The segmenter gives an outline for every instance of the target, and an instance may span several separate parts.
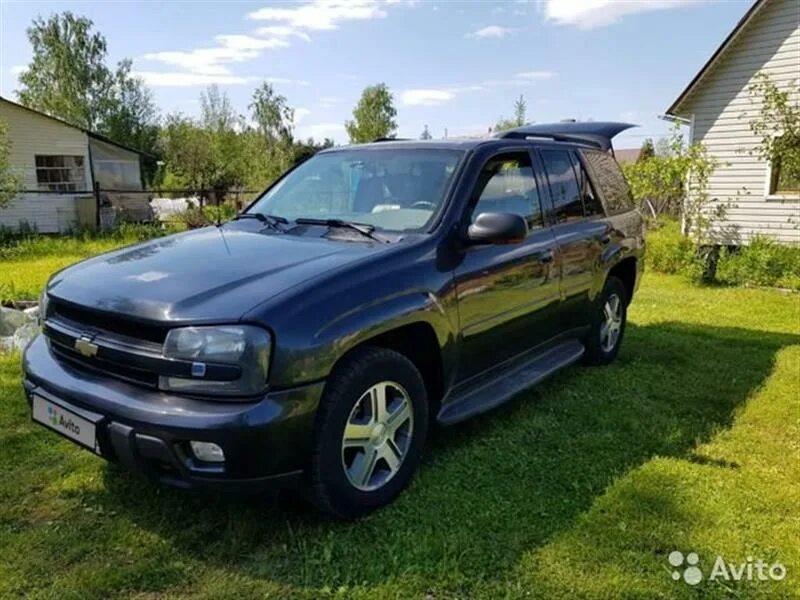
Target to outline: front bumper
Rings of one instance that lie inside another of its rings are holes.
[[[198,400],[145,388],[63,364],[53,357],[44,336],[38,336],[26,350],[23,361],[24,385],[29,404],[34,394],[88,417],[96,423],[97,445],[102,456],[163,483],[183,488],[209,488],[242,491],[293,485],[299,480],[310,456],[314,418],[324,384],[320,382],[287,390],[271,391],[257,401],[242,403]],[[212,442],[222,447],[226,455],[224,464],[203,463],[193,458],[188,445],[189,440]]]

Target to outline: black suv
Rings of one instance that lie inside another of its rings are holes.
[[[289,171],[232,222],[138,244],[82,262],[52,276],[41,299],[42,334],[27,348],[24,358],[24,385],[34,419],[100,455],[163,482],[181,487],[256,488],[301,483],[316,507],[340,518],[354,518],[392,500],[407,484],[418,466],[425,438],[434,422],[447,426],[495,407],[561,368],[580,360],[600,365],[614,360],[625,332],[626,312],[643,271],[643,222],[611,151],[611,138],[630,125],[598,122],[530,126],[509,131],[489,140],[389,141],[326,150]]]

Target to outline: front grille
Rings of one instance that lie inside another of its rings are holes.
[[[168,328],[144,324],[121,317],[88,309],[58,300],[52,299],[45,322],[44,331],[49,340],[51,351],[58,360],[68,365],[91,373],[108,375],[129,382],[153,388],[157,388],[159,373],[145,368],[135,360],[137,356],[160,356],[163,342]],[[86,338],[101,347],[96,356],[85,356],[76,349],[76,340]]]
[[[135,320],[81,307],[53,298],[50,303],[49,314],[57,318],[61,317],[62,319],[86,330],[107,332],[124,336],[132,339],[149,341],[159,345],[163,344],[168,331],[168,327],[153,325]]]
[[[153,388],[157,388],[159,376],[153,373],[121,364],[94,358],[90,359],[70,348],[55,341],[51,337],[50,344],[51,350],[57,359],[75,368],[97,374],[107,374],[128,382]]]

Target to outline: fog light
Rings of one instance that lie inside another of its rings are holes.
[[[192,452],[197,459],[206,462],[220,463],[225,461],[224,453],[222,449],[219,445],[210,442],[194,441],[190,441],[190,445]]]

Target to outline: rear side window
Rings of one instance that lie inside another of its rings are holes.
[[[594,150],[583,150],[583,155],[591,170],[605,202],[606,210],[609,215],[625,212],[634,208],[634,204],[629,187],[618,165],[610,154]]]
[[[573,151],[572,157],[578,180],[581,198],[583,203],[584,213],[585,217],[591,217],[604,214],[602,205],[595,191],[590,178],[583,164],[577,154]]]
[[[584,215],[579,186],[569,153],[565,150],[542,150],[541,153],[553,200],[556,223],[563,223],[583,219]]]

